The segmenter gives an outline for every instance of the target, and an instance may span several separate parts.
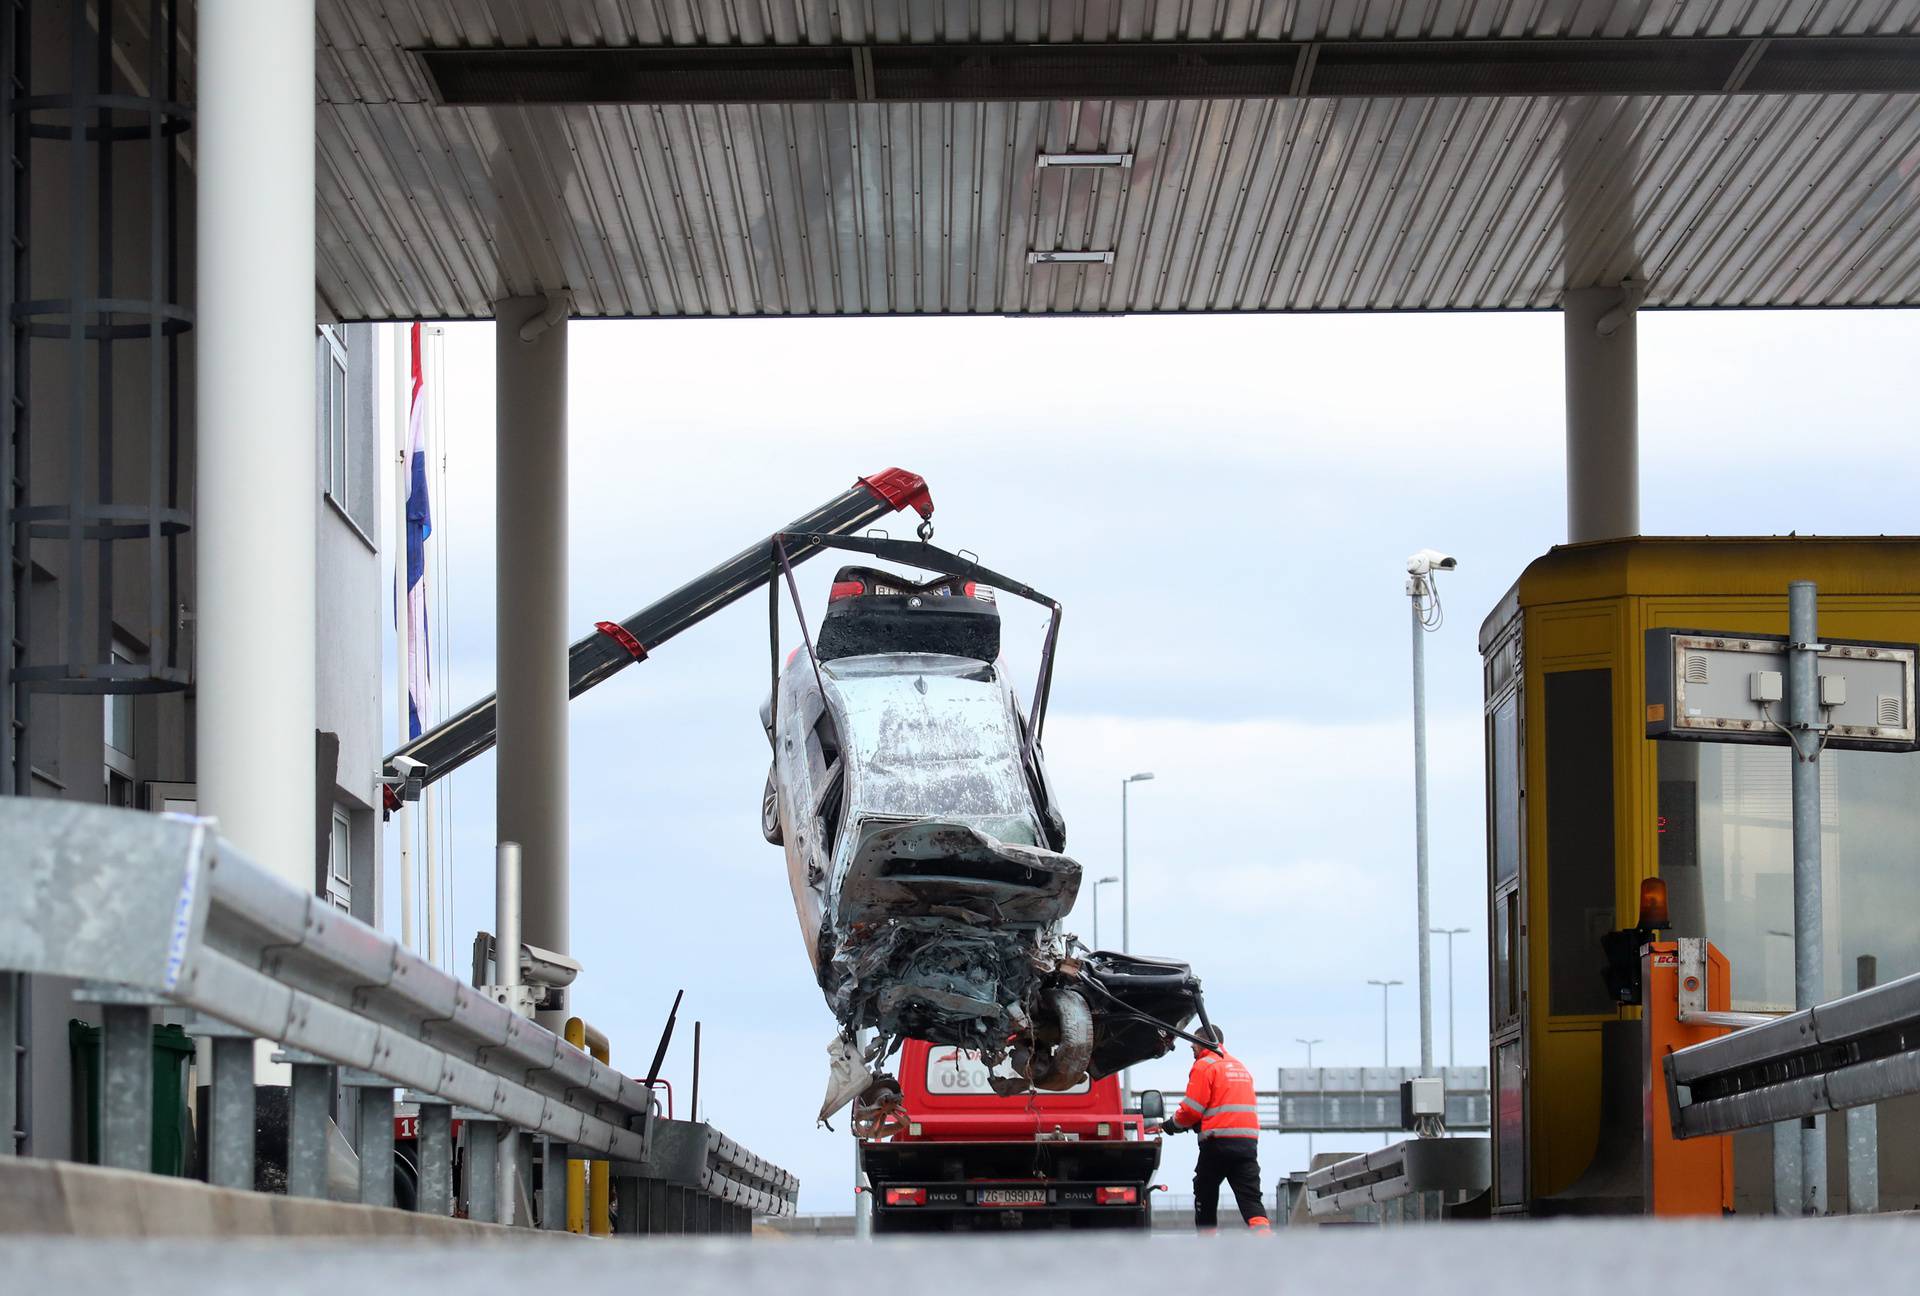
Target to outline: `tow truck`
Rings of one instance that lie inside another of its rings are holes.
[[[1140,1094],[1140,1107],[1124,1109],[1119,1077],[1084,1078],[1063,1091],[996,1092],[994,1081],[1018,1078],[1009,1059],[990,1069],[975,1050],[910,1039],[900,1054],[901,1106],[870,1126],[856,1121],[860,1167],[868,1179],[875,1232],[1088,1228],[1143,1229],[1150,1226],[1152,1181],[1160,1161],[1161,1139],[1146,1130],[1164,1117],[1163,1098],[1153,1090]]]

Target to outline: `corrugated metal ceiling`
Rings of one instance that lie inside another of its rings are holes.
[[[486,317],[498,297],[570,288],[582,316],[1544,308],[1567,286],[1644,278],[1650,306],[1909,305],[1920,303],[1920,94],[1066,101],[1033,103],[439,107],[410,47],[662,44],[1481,37],[1920,35],[1920,0],[1638,0],[1346,0],[1023,3],[1001,0],[319,0],[320,295],[341,319]],[[1047,151],[1131,152],[1132,167],[1096,170],[1035,166]],[[1032,264],[1029,253],[1059,249],[1112,252],[1110,264]]]

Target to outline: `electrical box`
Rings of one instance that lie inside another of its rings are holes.
[[[1787,656],[1786,637],[1661,629],[1646,633],[1647,668],[1646,733],[1649,738],[1785,744]],[[1827,640],[1818,656],[1822,721],[1829,726],[1828,746],[1839,748],[1908,751],[1918,748],[1914,716],[1916,644]]]
[[[1422,1117],[1443,1117],[1445,1113],[1445,1085],[1441,1076],[1425,1076],[1404,1080],[1400,1087],[1402,1129],[1414,1130]]]

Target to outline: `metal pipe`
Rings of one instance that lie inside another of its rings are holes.
[[[525,854],[522,895],[525,941],[562,954],[570,951],[568,748],[569,637],[567,631],[567,326],[564,315],[526,340],[521,327],[551,311],[547,297],[518,297],[496,302],[496,556],[498,656],[497,839],[520,842]],[[542,1022],[553,1030],[564,1025],[565,1013],[554,1013]]]
[[[1390,1066],[1389,992],[1392,987],[1402,985],[1402,981],[1398,979],[1381,980],[1369,979],[1367,984],[1380,987],[1382,991],[1383,1023],[1383,1067]]]
[[[700,1106],[699,1102],[702,1024],[696,1019],[693,1035],[691,1085],[690,1100],[690,1119],[697,1123],[700,1118]]]
[[[513,841],[500,841],[496,853],[496,899],[494,971],[494,983],[502,988],[520,985],[520,953],[523,942],[521,924],[522,853],[520,845]]]
[[[1639,533],[1637,402],[1637,326],[1630,295],[1621,285],[1570,290],[1563,293],[1566,433],[1566,476],[1568,540],[1575,543],[1632,536]]]
[[[1121,952],[1130,954],[1130,885],[1129,852],[1128,793],[1131,783],[1153,780],[1153,772],[1139,772],[1122,780],[1122,832],[1121,837],[1122,859],[1121,877],[1122,897],[1122,931]],[[1131,1084],[1131,1067],[1123,1068],[1122,1079],[1123,1101],[1130,1102],[1133,1091]]]
[[[394,530],[393,534],[395,633],[395,697],[398,741],[403,747],[411,736],[408,664],[406,648],[406,623],[408,616],[406,514],[408,488],[406,455],[410,426],[410,328],[395,325],[394,388],[397,406],[394,428]],[[416,949],[416,903],[412,853],[413,824],[410,803],[401,802],[394,820],[398,842],[401,944],[408,949]]]
[[[574,1159],[567,1161],[566,1203],[566,1229],[574,1233],[589,1233],[593,1236],[611,1236],[611,1220],[610,1165],[604,1160],[587,1161]],[[600,1063],[610,1065],[610,1043],[606,1035],[578,1017],[568,1019],[565,1028],[565,1038],[569,1044],[588,1053]]]
[[[1791,788],[1794,891],[1795,1010],[1808,1009],[1823,1001],[1823,946],[1820,752],[1825,732],[1819,694],[1817,626],[1817,591],[1813,582],[1795,581],[1788,586],[1789,640],[1787,694],[1789,736],[1793,743]],[[1827,1214],[1827,1164],[1824,1116],[1802,1120],[1800,1135],[1802,1189],[1799,1214]]]
[[[314,448],[315,100],[307,71],[316,65],[314,0],[262,5],[255,0],[203,0],[198,9],[195,143],[197,271],[196,331],[197,471],[196,746],[199,811],[220,818],[222,834],[271,873],[311,892],[315,871],[316,559],[318,463]]]
[[[571,303],[571,294],[563,291],[547,295],[545,309],[523,323],[519,330],[519,339],[524,343],[533,343],[543,334],[567,318]]]
[[[1415,575],[1407,581],[1411,611],[1412,651],[1418,953],[1418,975],[1421,1076],[1432,1074],[1431,970],[1429,921],[1429,870],[1424,641],[1427,630],[1421,601],[1426,589],[1426,578]]]

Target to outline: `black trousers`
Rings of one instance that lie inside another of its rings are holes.
[[[1262,1199],[1256,1138],[1210,1138],[1201,1140],[1194,1173],[1195,1223],[1200,1230],[1216,1227],[1219,1190],[1223,1179],[1230,1186],[1243,1219],[1250,1223],[1257,1218],[1267,1218]]]

